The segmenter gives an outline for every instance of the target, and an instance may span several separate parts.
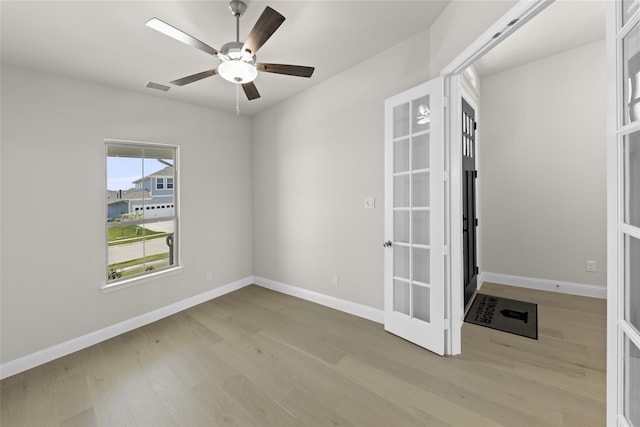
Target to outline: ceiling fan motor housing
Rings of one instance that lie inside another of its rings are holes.
[[[249,52],[242,50],[244,43],[236,41],[225,43],[218,52],[218,58],[223,62],[234,60],[241,60],[249,64],[254,65],[256,61],[256,57]]]
[[[253,81],[257,76],[257,68],[255,67],[256,57],[248,52],[242,50],[244,44],[241,42],[228,42],[219,50],[218,55],[221,63],[218,69],[218,74],[226,80],[235,83],[247,83]]]

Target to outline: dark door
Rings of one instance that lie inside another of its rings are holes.
[[[476,163],[476,149],[475,138],[477,126],[475,119],[475,111],[463,98],[462,103],[462,152],[463,174],[462,178],[463,184],[463,233],[464,269],[463,273],[464,291],[464,302],[465,308],[477,287],[477,276],[478,272],[476,230],[478,224],[476,210],[476,180],[477,176]]]

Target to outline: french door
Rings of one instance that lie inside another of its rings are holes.
[[[445,350],[444,216],[443,84],[442,78],[437,78],[386,100],[385,105],[385,323],[386,330],[441,355]]]
[[[607,369],[608,385],[608,426],[640,426],[640,1],[611,1],[608,14],[608,38],[610,81],[615,81],[615,97],[610,97],[610,129],[614,130],[608,142],[608,206],[609,210],[608,249],[608,365]]]

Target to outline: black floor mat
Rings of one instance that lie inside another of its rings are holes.
[[[478,293],[475,298],[465,318],[465,322],[482,326],[538,340],[537,311],[537,304],[483,294]]]

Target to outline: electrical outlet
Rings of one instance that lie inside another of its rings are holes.
[[[596,261],[592,260],[587,260],[586,263],[586,271],[589,272],[596,272],[597,270],[597,265]]]
[[[339,286],[339,284],[340,280],[338,275],[333,275],[333,286]]]
[[[212,281],[212,274],[213,273],[209,272],[207,273],[206,274],[206,280],[208,281]]]

